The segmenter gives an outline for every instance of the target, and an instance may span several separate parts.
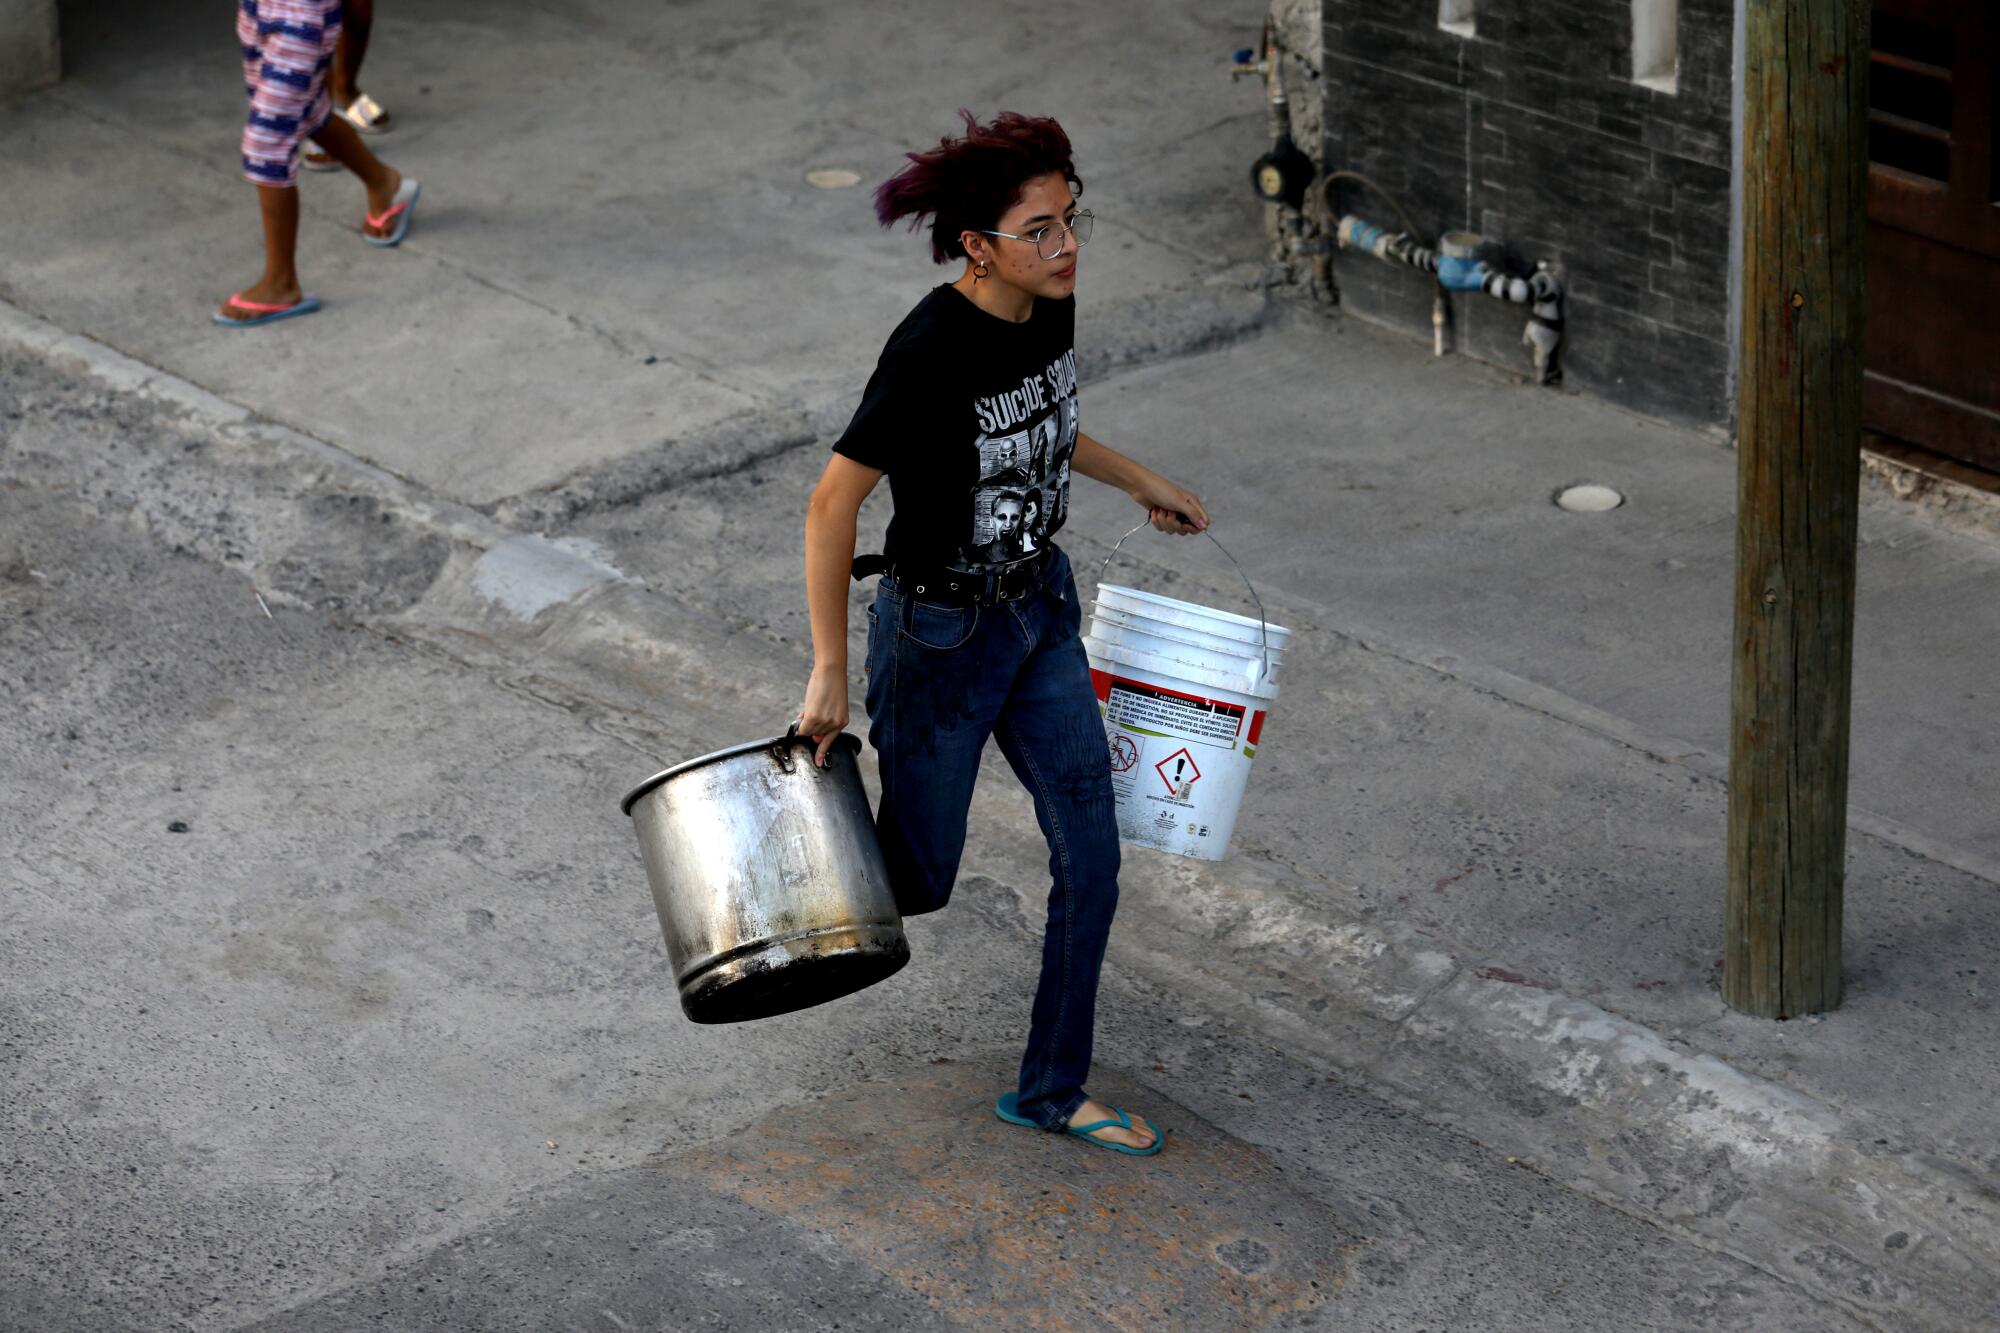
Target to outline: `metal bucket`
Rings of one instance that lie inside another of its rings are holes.
[[[656,774],[623,798],[622,809],[634,819],[651,889],[685,1014],[698,1023],[746,1021],[799,1010],[857,991],[898,971],[910,957],[858,769],[859,739],[844,733],[829,751],[826,769],[813,765],[811,740],[791,734],[706,755]]]

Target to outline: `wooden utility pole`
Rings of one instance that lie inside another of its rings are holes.
[[[1739,473],[1724,1000],[1754,1015],[1783,1018],[1831,1008],[1839,1003],[1858,499],[1867,173],[1869,37],[1867,0],[1739,0],[1747,6],[1744,102],[1742,333],[1739,391]]]

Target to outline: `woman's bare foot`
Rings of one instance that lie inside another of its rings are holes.
[[[364,221],[364,231],[379,238],[388,236],[396,229],[398,218],[384,216],[393,205],[395,195],[403,181],[402,173],[392,168],[387,168],[381,178],[367,189],[367,217]]]
[[[1113,1121],[1111,1125],[1090,1132],[1086,1137],[1117,1143],[1136,1149],[1150,1148],[1157,1139],[1157,1132],[1148,1121],[1136,1115],[1132,1116],[1132,1128],[1128,1130],[1117,1125],[1118,1112],[1107,1105],[1087,1097],[1067,1123],[1074,1126],[1090,1125],[1105,1120]]]
[[[224,301],[218,308],[223,317],[234,319],[250,319],[269,312],[235,304],[238,299],[263,305],[285,307],[295,305],[303,299],[303,291],[294,276],[289,282],[265,278],[250,286],[244,288],[234,296]]]

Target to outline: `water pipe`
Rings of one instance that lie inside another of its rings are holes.
[[[1334,212],[1334,187],[1343,181],[1352,181],[1373,192],[1389,205],[1402,223],[1406,233],[1414,238],[1418,230],[1397,198],[1377,182],[1365,175],[1351,170],[1341,170],[1328,173],[1324,178],[1322,187],[1328,206],[1329,215]]]
[[[1547,261],[1538,262],[1530,277],[1513,276],[1477,258],[1481,238],[1470,232],[1446,233],[1436,249],[1419,244],[1403,210],[1396,208],[1406,230],[1391,233],[1352,214],[1343,215],[1335,232],[1340,248],[1366,251],[1387,262],[1398,263],[1435,275],[1441,293],[1433,309],[1434,354],[1441,354],[1446,320],[1443,292],[1480,291],[1491,297],[1531,307],[1522,340],[1531,350],[1537,382],[1545,385],[1560,382],[1558,356],[1562,338],[1562,285]]]
[[[1317,170],[1311,158],[1297,148],[1292,136],[1289,103],[1284,84],[1283,62],[1272,35],[1268,16],[1260,39],[1261,59],[1255,59],[1256,52],[1246,48],[1235,52],[1230,72],[1232,80],[1251,73],[1265,78],[1273,147],[1253,164],[1251,178],[1254,191],[1268,203],[1280,204],[1296,214],[1302,207]]]

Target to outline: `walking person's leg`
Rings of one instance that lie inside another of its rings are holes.
[[[296,238],[300,219],[297,188],[260,185],[257,190],[266,262],[260,279],[231,296],[219,309],[231,318],[253,318],[274,308],[295,308],[304,298],[296,270]]]
[[[1092,1131],[1090,1137],[1136,1149],[1150,1149],[1158,1140],[1155,1128],[1134,1116],[1128,1128],[1117,1123],[1119,1112],[1084,1093],[1092,1056],[1098,981],[1118,896],[1120,853],[1107,750],[1079,631],[1080,611],[1065,562],[1024,615],[1040,640],[1020,672],[994,732],[1004,754],[1034,800],[1037,817],[1049,846],[1052,881],[1041,968],[1013,1112],[1050,1130],[1115,1122]]]
[[[907,916],[937,910],[947,903],[960,863],[981,749],[991,733],[1030,792],[1051,851],[1050,916],[1018,1093],[1011,1104],[1045,1130],[1092,1124],[1118,1115],[1082,1091],[1090,1063],[1098,976],[1117,899],[1118,843],[1107,753],[1080,639],[1074,587],[1064,563],[1049,586],[1026,603],[954,610],[913,603],[885,583],[869,613],[867,709],[870,741],[879,754],[882,795],[877,829],[900,911]],[[1158,1141],[1157,1130],[1137,1119],[1096,1129],[1090,1137],[1149,1152]]]
[[[368,207],[362,230],[370,236],[385,237],[392,235],[400,219],[395,210],[397,198],[405,179],[400,172],[384,163],[371,151],[353,128],[338,116],[329,116],[312,136],[338,164],[347,168],[361,180],[367,192]]]
[[[296,272],[296,242],[300,210],[296,186],[301,144],[309,136],[322,143],[336,160],[361,178],[369,198],[363,233],[380,244],[401,236],[415,200],[415,185],[372,155],[349,124],[333,116],[325,82],[340,35],[340,0],[242,0],[237,26],[250,105],[242,141],[244,176],[258,186],[265,242],[265,269],[258,281],[234,294],[217,309],[217,322],[241,326],[317,309],[317,298],[305,298]]]
[[[380,104],[359,90],[359,75],[372,28],[373,0],[344,0],[341,32],[327,76],[327,85],[334,113],[348,123],[369,133],[380,133],[392,128],[390,115]],[[334,171],[347,164],[321,143],[303,152],[302,165],[315,171]]]
[[[344,16],[343,31],[329,75],[329,89],[335,108],[343,112],[365,96],[360,89],[359,77],[371,34],[374,8],[373,0],[344,0]],[[389,119],[387,112],[381,112],[374,122],[374,128],[388,129]]]
[[[323,84],[326,65],[339,34],[338,4],[305,0],[244,0],[239,9],[237,32],[243,60],[249,105],[241,146],[243,173],[257,187],[265,250],[264,270],[258,281],[236,293],[219,307],[218,319],[232,323],[251,322],[305,310],[305,299],[297,277],[295,252],[299,213],[296,185],[299,145],[308,129],[326,116],[329,106]]]
[[[955,882],[966,838],[968,813],[983,749],[1027,646],[1011,618],[997,608],[944,608],[910,600],[912,590],[898,590],[886,579],[869,611],[867,707],[870,743],[877,752],[881,794],[876,828],[899,911],[909,917],[945,907]]]

